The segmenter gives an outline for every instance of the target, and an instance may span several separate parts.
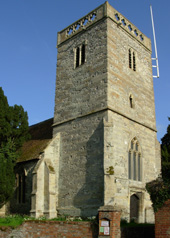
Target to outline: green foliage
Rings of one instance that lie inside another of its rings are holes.
[[[0,151],[0,207],[2,207],[5,203],[5,202],[9,201],[13,193],[15,179],[14,172],[14,167],[16,159],[16,153],[14,149],[13,145],[14,144],[10,141],[6,143],[6,145],[1,146]]]
[[[151,200],[153,204],[153,207],[155,212],[160,208],[161,208],[166,200],[170,199],[170,124],[167,128],[167,132],[161,140],[162,141],[161,148],[161,177],[151,182],[146,185],[146,188],[150,195]]]
[[[0,86],[0,144],[5,143],[3,142],[7,142],[7,139],[10,132],[10,125],[9,120],[10,122],[10,111],[8,103],[6,96],[5,97],[2,89]]]
[[[22,216],[18,215],[11,216],[10,214],[10,216],[2,217],[0,217],[0,228],[1,226],[5,227],[4,226],[8,227],[9,226],[13,228],[15,228],[22,224],[24,220],[24,218]]]
[[[15,214],[17,215],[13,215],[2,217],[0,217],[0,227],[3,226],[9,226],[14,228],[22,224],[23,222],[30,221],[38,222],[38,223],[42,221],[42,222],[47,221],[61,221],[65,222],[70,221],[80,221],[78,222],[88,221],[92,223],[93,224],[95,224],[97,220],[96,217],[80,218],[82,217],[72,217],[65,215],[61,216],[51,219],[47,219],[47,218],[43,216],[38,218],[27,216],[24,215],[24,216],[19,215]]]
[[[13,107],[8,105],[7,99],[1,87],[0,88],[0,208],[8,201],[9,201],[13,193],[14,187],[15,178],[14,173],[14,168],[16,161],[19,149],[22,146],[23,142],[29,138],[28,129],[28,117],[22,106],[14,105]]]
[[[166,200],[170,199],[170,185],[169,183],[164,181],[160,178],[157,179],[151,182],[146,185],[146,188],[150,195],[151,200],[153,204],[152,205],[155,212],[157,212],[163,205]]]
[[[12,140],[16,150],[20,148],[22,146],[23,142],[29,138],[28,129],[28,119],[27,112],[25,112],[22,106],[15,105],[13,106],[9,106],[8,103],[7,99],[1,87],[0,88],[0,146],[7,143],[9,139]]]
[[[162,141],[161,148],[162,165],[162,176],[163,180],[168,182],[169,180],[170,182],[170,124],[167,128],[167,132],[161,140]],[[170,118],[169,119],[170,121]]]

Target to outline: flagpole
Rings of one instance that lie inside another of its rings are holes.
[[[159,78],[159,69],[158,58],[157,49],[156,40],[155,33],[154,22],[153,17],[152,6],[150,5],[151,18],[152,22],[153,36],[154,40],[155,54],[155,58],[152,58],[152,60],[156,60],[156,65],[152,66],[155,67],[157,68],[157,76],[152,76],[155,78]]]

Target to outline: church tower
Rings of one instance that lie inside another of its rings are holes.
[[[145,188],[146,183],[156,178],[160,172],[160,149],[156,134],[156,127],[151,54],[151,41],[127,19],[113,8],[110,4],[106,2],[85,16],[58,33],[58,39],[57,46],[58,50],[55,105],[53,132],[53,138],[60,134],[60,150],[57,179],[57,208],[58,214],[69,214],[75,216],[89,216],[96,215],[100,206],[111,205],[122,210],[122,218],[129,220],[134,219],[140,222],[154,222],[153,213],[149,196]]]

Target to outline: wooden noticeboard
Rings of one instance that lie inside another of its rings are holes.
[[[100,220],[99,223],[99,235],[107,235],[105,236],[110,235],[110,224],[109,220],[108,220],[104,218]]]

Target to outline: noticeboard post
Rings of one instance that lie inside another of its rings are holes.
[[[99,219],[99,235],[107,236],[110,235],[110,221],[108,219],[104,218],[103,217],[100,221]]]

